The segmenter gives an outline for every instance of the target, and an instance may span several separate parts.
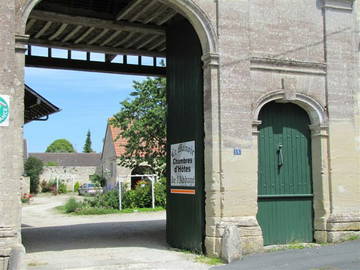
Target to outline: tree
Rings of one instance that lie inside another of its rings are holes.
[[[59,140],[55,140],[52,144],[47,147],[46,152],[55,152],[66,153],[70,153],[75,152],[75,150],[73,146],[68,140],[64,139],[57,139]]]
[[[120,165],[130,168],[134,168],[144,163],[151,167],[160,175],[163,171],[166,164],[166,80],[163,78],[148,78],[142,82],[138,82],[134,81],[134,91],[130,94],[133,98],[121,102],[122,108],[108,123],[121,129],[120,136],[127,140],[126,151],[119,159]]]
[[[91,141],[91,135],[90,130],[87,132],[86,139],[83,149],[83,153],[89,153],[93,152],[92,148],[91,147],[92,142]]]
[[[43,162],[40,160],[34,157],[29,157],[26,161],[24,165],[24,169],[25,173],[29,178],[30,176],[30,193],[38,193],[40,174],[42,173],[43,169]]]

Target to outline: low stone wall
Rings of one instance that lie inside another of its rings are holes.
[[[87,183],[90,181],[89,177],[94,174],[95,174],[96,170],[95,166],[81,166],[76,167],[62,166],[45,166],[43,172],[40,176],[40,183],[44,181],[48,182],[49,181],[58,179],[63,181],[67,184],[67,188],[71,190],[76,182],[79,182],[80,184]]]

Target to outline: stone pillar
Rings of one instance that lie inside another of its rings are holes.
[[[220,160],[221,160],[220,149],[221,147],[220,142],[221,138],[219,116],[220,111],[219,104],[219,56],[216,54],[207,54],[202,57],[204,65],[203,64],[204,80],[204,127],[205,139],[204,143],[205,147],[204,151],[205,175],[205,192],[206,200],[205,204],[206,226],[205,246],[207,254],[213,256],[219,256],[221,247],[221,240],[220,236],[216,234],[216,224],[220,221],[221,215],[221,200],[220,185],[222,176]]]
[[[0,127],[0,151],[1,155],[0,162],[0,270],[8,269],[9,255],[16,253],[16,257],[21,258],[21,254],[24,250],[21,244],[20,222],[21,224],[20,180],[23,173],[23,155],[22,128],[24,116],[23,107],[24,90],[23,83],[23,79],[19,77],[18,71],[23,69],[23,64],[19,65],[17,61],[18,50],[17,43],[15,45],[15,1],[0,1],[0,57],[1,61],[0,82],[0,94],[8,96],[10,101],[9,108],[9,125]]]
[[[334,242],[345,239],[353,234],[359,234],[360,226],[360,156],[359,141],[356,140],[359,135],[357,120],[359,116],[356,108],[358,91],[358,34],[353,0],[323,0],[324,29],[324,39],[326,51],[327,77],[326,89],[329,120],[329,138],[328,147],[329,169],[330,216],[327,222],[327,242]]]
[[[250,61],[249,11],[249,0],[219,0],[218,5],[218,19],[220,66],[220,102],[221,148],[221,158],[222,176],[220,184],[221,198],[221,222],[217,224],[217,236],[222,237],[226,228],[235,224],[239,229],[243,254],[255,252],[261,249],[263,245],[261,230],[256,219],[257,209],[257,143],[253,140],[252,127],[252,111]]]

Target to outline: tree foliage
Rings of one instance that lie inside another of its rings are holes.
[[[68,140],[64,139],[57,139],[59,140],[55,140],[52,144],[47,147],[46,152],[55,152],[66,153],[70,153],[75,152],[75,150],[73,146]]]
[[[125,154],[120,157],[120,165],[130,168],[134,168],[144,163],[153,168],[160,175],[164,169],[166,162],[166,80],[163,78],[148,78],[141,82],[134,81],[134,91],[130,94],[133,98],[121,102],[122,108],[108,123],[121,129],[121,136],[127,140],[126,150]]]
[[[92,148],[91,147],[92,142],[91,141],[91,135],[90,130],[87,132],[86,139],[83,149],[83,153],[89,153],[93,152]]]
[[[43,162],[40,160],[34,157],[29,157],[26,161],[24,165],[24,169],[25,173],[29,178],[30,176],[30,193],[38,193],[39,183],[40,174],[42,173],[43,169]]]

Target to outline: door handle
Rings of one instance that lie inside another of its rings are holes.
[[[278,155],[278,167],[284,166],[283,165],[284,161],[283,156],[283,151],[282,149],[283,147],[280,143],[278,146],[278,151],[277,149]]]

